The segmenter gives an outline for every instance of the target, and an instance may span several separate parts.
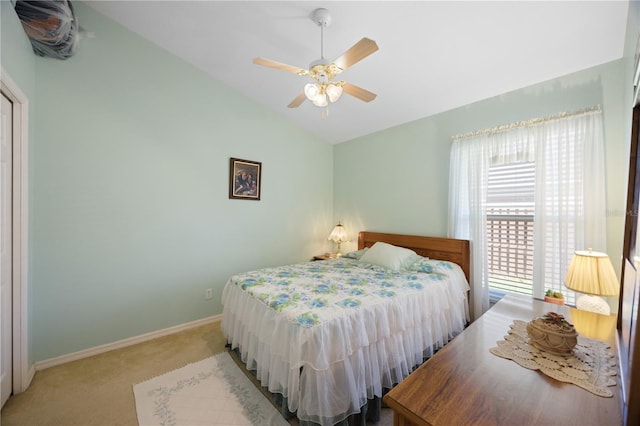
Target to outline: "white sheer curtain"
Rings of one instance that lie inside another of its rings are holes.
[[[606,252],[606,221],[604,157],[604,143],[602,133],[602,115],[599,109],[534,120],[454,138],[451,151],[449,190],[449,235],[453,238],[468,239],[471,243],[471,281],[472,287],[470,305],[474,320],[489,308],[489,290],[486,248],[486,199],[489,168],[494,165],[534,160],[536,169],[534,229],[533,297],[542,297],[546,287],[568,292],[562,282],[574,251],[591,247],[595,250]]]

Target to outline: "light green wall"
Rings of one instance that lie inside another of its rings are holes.
[[[29,126],[27,131],[29,140],[27,144],[35,142],[36,116],[33,106],[36,100],[35,62],[36,58],[32,50],[31,45],[24,32],[10,1],[0,0],[0,61],[3,72],[7,73],[13,82],[18,85],[23,94],[29,99],[28,120]],[[28,348],[27,353],[27,361],[30,366],[34,361],[32,348],[34,340],[28,330],[25,330]],[[33,324],[33,311],[27,310],[27,324]],[[27,292],[27,305],[31,307],[33,299],[33,292]],[[29,191],[27,203],[32,203],[31,195]],[[29,247],[34,246],[29,241]],[[27,182],[31,181],[30,175]],[[28,256],[30,261],[31,251]],[[32,216],[30,214],[29,223]],[[31,163],[30,159],[26,160]]]
[[[81,3],[73,4],[80,23],[97,34],[95,38],[82,40],[77,55],[65,61],[48,58],[36,58],[37,101],[34,107],[39,118],[31,148],[32,166],[32,263],[31,267],[33,359],[42,360],[222,313],[221,290],[230,275],[250,269],[305,260],[329,248],[326,237],[333,227],[332,202],[333,146],[297,128],[232,89],[123,28]],[[263,164],[261,201],[228,200],[229,157],[259,161]],[[204,300],[206,288],[214,288],[214,300]]]
[[[341,219],[348,229],[396,232],[440,236],[446,236],[450,146],[453,135],[567,111],[572,111],[595,105],[603,107],[606,150],[606,167],[608,252],[619,271],[624,220],[629,147],[625,118],[629,111],[624,104],[624,60],[619,60],[439,114],[338,145],[334,151],[334,214]]]
[[[32,51],[30,43],[24,32],[10,1],[0,0],[0,17],[1,21],[0,34],[0,58],[2,62],[2,66],[16,83],[19,84],[22,91],[31,98],[35,93],[35,56]]]
[[[30,99],[30,304],[30,362],[41,360],[221,313],[220,292],[229,274],[253,268],[299,261],[328,249],[326,237],[336,219],[344,222],[354,238],[345,248],[354,248],[358,230],[446,235],[449,151],[451,135],[597,104],[604,106],[607,167],[609,253],[618,268],[621,249],[630,130],[628,83],[637,30],[637,23],[624,59],[411,123],[332,147],[281,119],[199,71],[127,31],[78,2],[73,4],[83,25],[96,33],[96,39],[83,40],[77,55],[66,61],[35,57],[9,2],[2,0],[1,63]],[[264,162],[262,200],[258,202],[228,200],[228,158],[232,156]],[[214,300],[204,301],[204,288],[214,288]]]

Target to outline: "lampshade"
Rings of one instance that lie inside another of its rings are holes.
[[[564,281],[566,287],[577,292],[584,293],[576,302],[576,308],[586,310],[606,315],[610,315],[610,307],[603,299],[597,296],[617,296],[619,293],[619,284],[613,267],[608,257],[605,253],[589,251],[576,251],[566,275]]]
[[[326,95],[321,93],[312,99],[312,103],[316,106],[320,107],[324,107],[328,104]]]
[[[335,102],[341,97],[343,90],[341,83],[327,82],[322,82],[320,83],[309,83],[304,86],[304,93],[307,99],[312,102],[315,106],[324,107],[328,105],[328,102]]]
[[[320,86],[314,83],[310,83],[305,85],[304,90],[305,95],[308,99],[312,101],[314,100],[316,96],[320,94]]]
[[[328,238],[328,240],[330,240],[334,242],[339,244],[347,241],[347,234],[346,230],[343,225],[342,226],[339,222],[334,228],[330,234]]]
[[[341,255],[341,243],[347,241],[347,234],[346,230],[343,225],[339,222],[334,228],[327,239],[332,241],[338,245],[338,249],[336,254],[339,258]]]
[[[620,285],[612,265],[608,256],[604,253],[589,251],[576,251],[563,282],[567,288],[582,293],[603,296],[618,296]]]
[[[340,85],[334,84],[332,83],[328,85],[326,89],[326,93],[328,97],[330,102],[335,102],[341,97],[343,90],[342,86]]]
[[[328,103],[324,85],[316,83],[310,83],[305,85],[304,89],[304,93],[308,100],[310,100],[315,106],[322,107],[327,106]]]

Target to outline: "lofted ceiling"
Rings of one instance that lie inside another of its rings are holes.
[[[244,94],[253,100],[330,143],[339,143],[617,59],[623,55],[629,1],[357,1],[351,2],[323,1],[95,1],[85,2],[91,7]],[[253,58],[262,57],[306,69],[311,62],[320,58],[320,29],[311,19],[312,12],[319,7],[328,8],[332,21],[324,35],[324,56],[332,61],[365,36],[376,40],[379,50],[340,74],[339,78],[378,94],[374,101],[367,103],[346,95],[329,106],[329,116],[323,118],[323,110],[306,101],[298,108],[286,108],[311,78],[252,64]]]

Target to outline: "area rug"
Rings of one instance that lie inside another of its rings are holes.
[[[138,420],[140,426],[157,425],[193,426],[198,425],[259,425],[288,426],[289,424],[238,367],[229,354],[225,352],[186,366],[133,386]]]

